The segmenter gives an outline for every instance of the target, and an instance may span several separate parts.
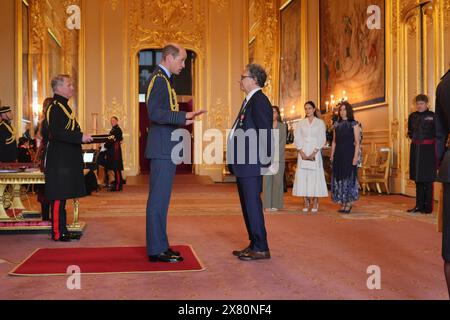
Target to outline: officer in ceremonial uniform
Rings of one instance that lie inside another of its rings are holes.
[[[52,81],[51,85],[54,93],[54,97],[47,110],[45,117],[44,126],[46,126],[45,134],[48,142],[45,160],[45,188],[46,198],[50,201],[52,216],[52,239],[56,241],[62,241],[66,242],[79,239],[79,235],[69,233],[67,229],[66,214],[66,200],[79,198],[86,195],[81,144],[92,142],[92,137],[82,133],[79,125],[76,120],[74,112],[67,103],[74,93],[74,89],[72,79],[67,75],[58,75]]]
[[[437,148],[437,154],[439,161],[441,164],[439,168],[439,181],[443,183],[443,202],[442,207],[443,227],[442,250],[442,255],[444,262],[444,271],[446,279],[448,291],[450,297],[450,160],[450,152],[447,147],[448,138],[450,133],[450,70],[448,70],[438,86],[436,94],[436,126]]]
[[[16,132],[11,122],[12,120],[12,112],[11,107],[1,107],[0,110],[0,162],[5,163],[12,163],[17,161],[17,149]]]
[[[435,114],[428,109],[429,98],[426,95],[420,94],[415,99],[417,111],[410,115],[408,121],[408,135],[411,140],[410,155],[410,179],[416,182],[416,206],[408,211],[414,213],[421,212],[419,213],[430,214],[433,210],[433,183],[436,178],[437,163],[436,156],[436,143],[435,120]]]
[[[147,251],[150,262],[168,262],[172,263],[184,261],[179,252],[172,250],[169,246],[166,229],[167,223],[167,215],[176,168],[177,164],[172,161],[171,157],[172,149],[179,142],[170,140],[172,133],[181,126],[190,125],[194,122],[195,117],[204,113],[206,111],[190,112],[180,112],[176,94],[171,81],[172,74],[178,75],[184,69],[187,56],[186,50],[178,45],[171,44],[163,48],[162,59],[160,64],[151,76],[147,94],[147,105],[150,124],[147,141],[146,152],[146,158],[150,160],[150,188],[147,206]]]
[[[114,180],[110,186],[109,191],[122,191],[123,180],[122,176],[123,164],[121,144],[123,140],[123,132],[119,126],[117,117],[113,116],[111,119],[112,128],[109,134],[114,136],[114,141],[109,142],[105,143],[106,153],[106,166],[107,170],[112,170],[114,173]]]

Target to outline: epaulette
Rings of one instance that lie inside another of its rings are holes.
[[[52,106],[54,106],[55,105],[60,107],[68,118],[69,119],[66,125],[65,129],[69,129],[72,131],[74,131],[76,122],[75,114],[72,110],[72,113],[69,113],[69,112],[65,106],[63,104],[56,100],[54,100],[54,102],[48,107],[46,117],[48,125],[50,125],[50,113]]]
[[[178,112],[179,110],[179,105],[177,101],[177,96],[175,91],[172,87],[168,78],[163,73],[161,70],[158,70],[152,78],[149,85],[147,92],[146,98],[146,102],[148,105],[149,98],[155,82],[157,78],[162,78],[166,81],[169,97],[170,107],[171,111],[175,111]]]

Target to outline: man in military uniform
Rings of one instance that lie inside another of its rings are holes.
[[[407,212],[415,213],[419,212],[425,214],[430,214],[433,210],[433,183],[436,178],[437,162],[435,149],[436,145],[435,116],[433,112],[429,110],[429,100],[426,95],[420,94],[415,99],[417,111],[410,115],[408,121],[408,135],[411,140],[410,155],[410,179],[416,182],[416,206]]]
[[[443,226],[442,251],[442,256],[444,260],[444,269],[449,295],[450,297],[450,160],[450,153],[447,149],[447,143],[450,130],[450,69],[444,76],[438,86],[436,96],[436,126],[437,148],[437,155],[440,163],[442,163],[439,169],[439,181],[443,183],[443,202],[442,206]]]
[[[1,107],[0,110],[0,162],[5,163],[12,163],[17,161],[17,149],[16,132],[11,122],[12,120],[12,112],[11,107]]]
[[[47,126],[48,143],[45,161],[45,184],[46,198],[51,202],[52,222],[52,239],[56,241],[62,241],[67,242],[75,239],[79,239],[79,235],[69,233],[67,229],[66,216],[66,200],[78,198],[82,197],[86,195],[85,184],[83,173],[83,161],[81,144],[92,142],[92,137],[82,133],[80,127],[75,118],[75,114],[69,106],[68,101],[73,95],[75,91],[71,77],[67,75],[58,75],[52,80],[51,84],[54,94],[53,100],[47,110],[45,117],[44,125]]]
[[[110,135],[114,136],[114,140],[110,142],[105,143],[106,153],[106,169],[114,172],[114,180],[110,186],[109,191],[122,191],[123,179],[122,177],[123,163],[121,145],[122,140],[123,142],[123,134],[121,129],[119,126],[117,117],[113,116],[111,119],[112,130],[110,131]]]
[[[169,247],[166,228],[167,224],[167,215],[176,168],[176,164],[171,158],[172,149],[179,142],[171,140],[172,133],[181,126],[193,125],[194,118],[206,112],[205,111],[191,112],[183,112],[179,110],[176,94],[171,81],[172,74],[179,75],[184,68],[187,55],[186,50],[180,46],[175,44],[165,46],[162,52],[162,61],[151,76],[147,94],[147,105],[150,124],[147,141],[146,158],[150,160],[150,189],[147,207],[147,251],[150,262],[179,262],[184,261],[180,254]]]

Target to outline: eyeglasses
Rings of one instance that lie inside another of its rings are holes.
[[[241,81],[245,79],[246,78],[252,78],[254,77],[250,76],[241,75]]]

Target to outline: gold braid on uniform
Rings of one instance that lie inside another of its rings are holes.
[[[6,139],[6,143],[7,145],[12,144],[15,140],[16,136],[14,128],[5,121],[2,121],[0,124],[0,125],[4,125],[11,134],[10,138]]]
[[[61,103],[55,100],[53,104],[53,105],[50,106],[47,111],[47,121],[49,125],[50,123],[50,111],[52,106],[54,105],[58,105],[63,111],[68,118],[69,119],[67,123],[65,128],[66,130],[71,129],[69,130],[74,131],[75,129],[76,121],[75,114],[72,110],[72,113],[69,113],[69,112],[65,106]]]
[[[172,88],[168,78],[160,71],[152,78],[147,91],[147,96],[146,100],[148,104],[149,97],[154,85],[155,80],[159,77],[164,79],[166,82],[168,90],[170,105],[171,111],[179,112],[179,105],[177,101],[177,96],[175,90]]]

